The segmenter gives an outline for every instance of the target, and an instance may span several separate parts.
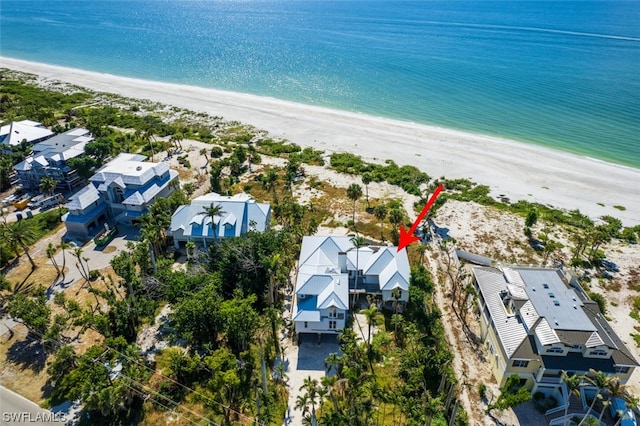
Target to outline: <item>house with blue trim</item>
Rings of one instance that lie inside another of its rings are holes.
[[[25,189],[38,190],[42,178],[49,177],[57,181],[57,190],[62,191],[78,189],[86,182],[77,174],[76,170],[70,168],[67,163],[68,160],[83,155],[86,144],[94,140],[88,129],[76,128],[35,144],[31,149],[31,154],[13,167],[16,173],[17,182]]]
[[[263,232],[269,227],[271,208],[268,203],[258,203],[249,194],[241,193],[231,196],[225,196],[215,193],[208,194],[195,198],[190,205],[180,206],[173,214],[168,235],[172,237],[176,248],[183,246],[190,241],[206,247],[217,239],[233,237],[237,237],[249,231]],[[220,206],[220,214],[212,217],[207,213],[206,209]]]
[[[107,221],[127,225],[134,225],[138,222],[140,217],[146,213],[149,206],[159,197],[168,197],[174,190],[179,177],[177,171],[171,170],[166,163],[154,163],[143,161],[147,158],[143,155],[122,153],[101,168],[89,179],[90,183],[72,196],[67,204],[68,213],[63,216],[68,235],[82,239],[88,238],[102,229],[102,225]]]
[[[399,252],[396,247],[381,246],[355,247],[350,236],[305,236],[302,243],[295,289],[294,307],[292,316],[296,333],[321,333],[336,334],[344,328],[350,304],[350,296],[371,295],[383,304],[406,303],[409,295],[410,269],[405,249]]]

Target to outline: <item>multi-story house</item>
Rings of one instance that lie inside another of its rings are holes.
[[[93,139],[87,129],[77,128],[63,133],[36,144],[32,148],[32,153],[23,161],[14,166],[17,181],[24,189],[37,190],[43,177],[49,177],[54,179],[58,182],[57,187],[58,191],[74,190],[81,186],[84,182],[78,175],[76,171],[70,168],[67,164],[68,160],[84,154],[85,145]]]
[[[172,237],[177,249],[190,240],[205,247],[217,239],[231,237],[237,237],[251,230],[260,232],[264,232],[269,226],[271,210],[269,203],[257,203],[250,195],[242,193],[231,196],[223,196],[216,193],[210,193],[194,199],[190,205],[184,205],[179,207],[172,216],[171,223],[168,235]],[[220,207],[219,214],[212,216],[206,212],[213,207]]]
[[[166,163],[153,163],[144,161],[145,157],[141,155],[122,153],[101,168],[89,179],[90,183],[85,187],[70,197],[70,201],[67,205],[69,212],[63,217],[67,230],[67,235],[85,239],[100,230],[103,223],[107,221],[129,225],[135,225],[141,216],[147,212],[148,206],[154,202],[156,198],[169,196],[173,191],[177,182],[178,173],[170,168]]]
[[[397,251],[397,247],[373,246],[356,248],[350,237],[334,236],[304,236],[302,244],[298,272],[296,279],[293,318],[296,333],[324,333],[335,334],[344,328],[350,301],[350,295],[356,296],[364,294],[373,296],[386,304],[402,304],[408,301],[410,271],[406,250]]]
[[[586,374],[592,369],[619,377],[622,383],[626,383],[638,363],[620,338],[612,329],[594,301],[589,299],[578,283],[575,277],[556,269],[515,267],[472,267],[473,283],[478,292],[482,338],[490,354],[489,362],[500,387],[512,373],[521,377],[521,383],[534,392],[539,391],[557,398],[562,404],[568,400],[567,390],[562,382],[561,375],[564,370],[569,374]]]
[[[20,145],[23,143],[28,144],[41,142],[55,135],[55,133],[44,126],[41,123],[29,120],[24,120],[16,122],[12,122],[0,128],[0,142],[3,150],[8,149],[12,146]]]

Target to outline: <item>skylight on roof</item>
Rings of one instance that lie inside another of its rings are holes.
[[[548,294],[550,298],[555,298],[555,296],[553,292],[549,292]]]

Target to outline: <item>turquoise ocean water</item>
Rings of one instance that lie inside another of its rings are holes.
[[[0,7],[0,53],[5,56],[139,78],[203,86],[248,93],[504,137],[539,144],[640,168],[640,1],[490,1],[246,0],[242,1],[152,0],[18,0],[2,0]]]

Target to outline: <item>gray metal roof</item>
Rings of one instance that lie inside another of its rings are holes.
[[[480,291],[489,311],[501,344],[509,359],[522,343],[527,336],[527,333],[523,324],[515,315],[509,315],[505,309],[500,293],[507,290],[507,282],[502,272],[494,268],[488,267],[473,267],[472,271],[476,278]]]
[[[550,327],[554,329],[588,331],[596,331],[595,327],[581,308],[582,302],[574,290],[565,284],[555,269],[518,268],[514,270],[521,276],[525,285],[524,288],[529,299],[540,316],[546,318]]]

